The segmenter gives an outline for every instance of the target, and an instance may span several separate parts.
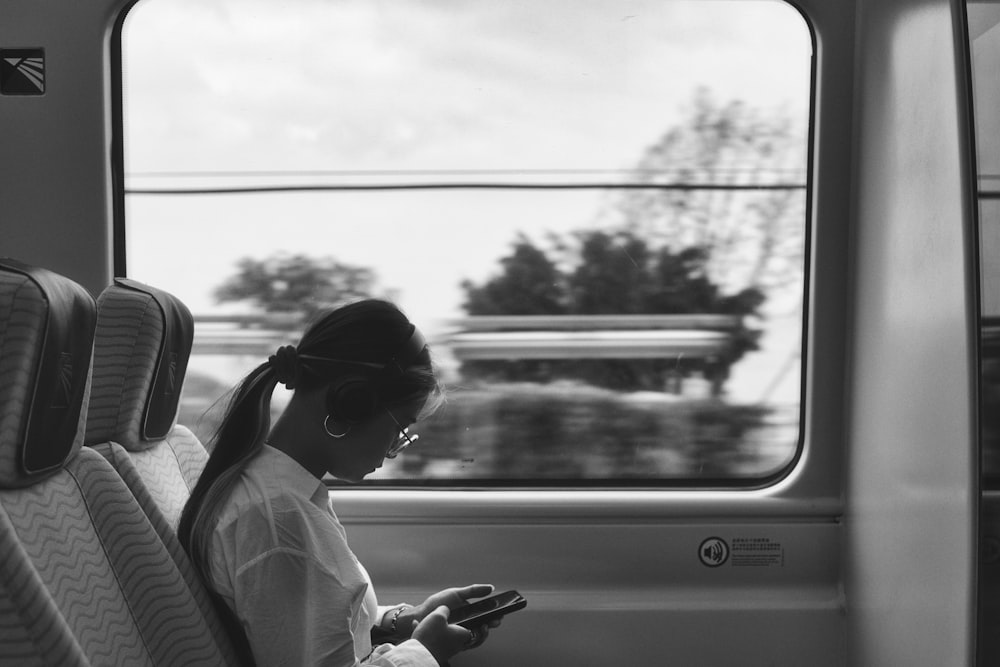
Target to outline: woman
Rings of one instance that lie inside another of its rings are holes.
[[[379,607],[367,574],[350,549],[321,479],[327,474],[356,483],[413,442],[406,428],[438,407],[443,395],[432,370],[429,351],[420,333],[393,304],[368,299],[331,311],[308,328],[298,347],[285,346],[249,374],[237,388],[214,441],[211,457],[183,511],[178,534],[195,567],[224,607],[222,611],[245,635],[257,665],[403,666],[443,666],[454,653],[482,644],[488,629],[469,630],[447,623],[449,609],[492,592],[492,585],[479,585],[443,590],[416,606]],[[294,392],[285,410],[270,429],[269,399],[278,381]],[[372,630],[399,642],[372,648]]]

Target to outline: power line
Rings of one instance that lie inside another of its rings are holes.
[[[126,186],[126,195],[203,195],[313,192],[472,189],[511,190],[589,190],[638,189],[692,191],[699,190],[738,191],[785,190],[805,189],[802,178],[790,178],[803,173],[801,169],[769,169],[732,167],[714,169],[704,174],[702,178],[748,175],[769,176],[777,182],[763,184],[739,183],[690,182],[691,169],[607,169],[585,168],[495,169],[452,169],[316,170],[191,170],[130,172],[128,179],[241,179],[247,184],[206,185]],[[592,177],[618,175],[633,177],[625,181],[594,179],[589,181],[559,180],[506,180],[502,177]],[[282,182],[273,179],[292,178],[314,178],[365,179],[359,182],[320,183]],[[688,179],[674,182],[661,182],[672,176]],[[659,177],[660,181],[635,179],[642,176]],[[271,183],[249,180],[268,178]],[[460,180],[476,176],[478,180]]]
[[[588,175],[603,174],[662,175],[688,173],[693,169],[679,167],[672,169],[607,168],[528,168],[450,169],[384,169],[362,170],[327,169],[315,170],[157,170],[128,172],[126,178],[222,178],[245,177],[325,177],[404,176],[535,175]],[[733,174],[796,174],[805,172],[802,168],[729,167],[712,169],[710,173],[714,175]]]
[[[431,190],[460,190],[464,189],[493,190],[640,190],[681,191],[785,191],[806,189],[806,185],[801,183],[750,184],[674,183],[665,184],[651,183],[622,183],[602,182],[580,183],[510,183],[480,182],[452,183],[403,183],[318,185],[276,185],[254,186],[149,188],[125,188],[125,195],[177,196],[202,195],[331,192],[402,191]]]

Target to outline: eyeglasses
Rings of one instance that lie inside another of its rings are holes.
[[[416,433],[412,438],[407,434],[407,429],[402,426],[390,411],[387,409],[385,410],[399,430],[397,438],[393,445],[390,447],[385,456],[386,459],[394,459],[404,450],[415,442],[420,437]]]

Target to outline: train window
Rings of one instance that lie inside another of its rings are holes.
[[[122,35],[126,179],[125,253],[128,275],[175,293],[195,312],[197,329],[181,418],[207,439],[224,390],[296,333],[315,310],[362,296],[388,297],[399,304],[427,334],[450,394],[445,408],[415,428],[421,441],[379,471],[372,484],[737,486],[761,484],[780,475],[797,457],[800,431],[813,40],[806,22],[790,5],[772,0],[627,0],[393,1],[145,0],[131,9]]]

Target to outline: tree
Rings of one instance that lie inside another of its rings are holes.
[[[693,360],[524,360],[512,361],[472,360],[462,363],[462,371],[467,377],[505,381],[548,382],[557,379],[577,379],[596,386],[622,390],[661,390],[673,376],[701,372],[712,381],[715,394],[720,394],[731,366],[747,352],[757,348],[761,331],[747,325],[746,318],[757,315],[765,297],[757,288],[748,288],[727,296],[707,276],[707,265],[712,253],[706,248],[687,248],[676,252],[666,247],[655,249],[632,231],[622,230],[616,232],[594,231],[576,233],[571,241],[556,243],[556,260],[522,236],[515,242],[511,254],[500,261],[502,272],[478,286],[468,281],[462,284],[466,292],[465,310],[471,315],[588,314],[724,314],[738,316],[739,322],[726,352],[710,359]]]
[[[770,294],[787,286],[801,284],[804,264],[806,146],[803,124],[784,111],[765,113],[736,100],[720,104],[706,88],[697,90],[685,119],[667,131],[643,153],[633,172],[638,183],[665,185],[664,189],[631,189],[619,191],[615,204],[601,225],[631,230],[654,245],[663,245],[677,250],[698,246],[711,251],[705,266],[709,279],[729,293],[752,287]]]
[[[462,369],[473,376],[513,380],[545,381],[559,377],[579,378],[604,387],[659,389],[668,374],[702,372],[712,380],[714,393],[718,396],[733,364],[749,351],[758,349],[761,331],[746,323],[761,315],[766,299],[800,304],[804,266],[806,143],[802,126],[785,111],[765,113],[735,100],[720,104],[707,89],[699,89],[681,122],[669,129],[642,154],[634,167],[632,182],[651,187],[614,190],[613,206],[600,216],[596,230],[578,232],[569,241],[556,239],[550,256],[520,236],[511,255],[501,260],[501,274],[479,286],[465,282],[466,309],[469,314],[684,314],[713,313],[739,316],[741,323],[732,334],[730,351],[718,358],[680,365],[671,362],[582,360],[571,362],[467,362]]]
[[[563,279],[555,265],[544,252],[537,248],[524,235],[519,235],[514,243],[511,255],[500,260],[503,271],[501,275],[479,287],[468,281],[463,281],[462,286],[466,294],[464,308],[470,315],[526,314],[563,314],[563,287],[559,284]]]
[[[296,313],[308,317],[322,309],[343,301],[372,296],[375,280],[374,271],[368,268],[344,264],[331,257],[315,258],[300,254],[292,255],[279,253],[262,260],[246,257],[238,261],[236,273],[213,291],[216,302],[248,301],[267,313]]]

